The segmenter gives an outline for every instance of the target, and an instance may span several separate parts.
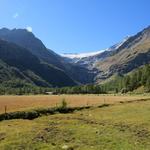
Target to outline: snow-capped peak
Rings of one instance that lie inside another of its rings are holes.
[[[129,36],[126,37],[126,39],[125,37],[123,41],[112,46],[104,50],[100,50],[95,52],[79,53],[74,53],[76,54],[72,53],[67,53],[61,54],[61,56],[66,57],[72,59],[80,59],[89,57],[94,56],[95,56],[102,53],[106,51],[113,51],[117,49],[125,43],[129,38]]]
[[[72,54],[74,53],[69,53],[61,54],[61,56],[71,58],[71,59],[78,58],[79,59],[88,57],[93,56],[94,56],[101,53],[105,51],[106,50],[100,50],[102,51],[92,52],[82,53],[78,53]]]
[[[122,40],[123,41],[112,46],[105,50],[109,51],[112,51],[117,49],[125,43],[130,37],[131,36],[128,36]]]

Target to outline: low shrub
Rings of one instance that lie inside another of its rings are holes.
[[[39,117],[39,113],[38,112],[33,110],[34,111],[22,111],[12,112],[4,114],[0,114],[0,121],[4,120],[17,119],[27,119],[31,120],[36,118]]]

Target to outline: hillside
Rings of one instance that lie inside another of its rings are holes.
[[[57,54],[51,50],[45,47],[41,40],[36,37],[33,33],[29,32],[25,29],[16,29],[10,30],[6,28],[0,29],[0,38],[4,40],[8,41],[8,43],[13,43],[18,45],[22,49],[26,50],[28,54],[26,55],[31,55],[30,58],[31,62],[27,63],[28,57],[25,57],[25,59],[21,59],[17,61],[13,58],[10,63],[3,58],[0,59],[8,65],[12,67],[12,65],[21,71],[21,75],[27,80],[37,85],[44,86],[69,86],[77,84],[101,83],[105,80],[109,79],[113,76],[122,75],[126,74],[143,65],[150,63],[150,27],[147,27],[142,31],[133,36],[128,37],[124,39],[120,42],[106,49],[106,50],[89,53],[77,54],[66,54],[61,56]],[[10,54],[15,58],[20,53],[13,51],[15,52]],[[38,64],[39,65],[38,69],[34,67]],[[1,54],[2,58],[5,55]],[[34,64],[32,66],[29,64]],[[34,57],[34,59],[31,58]],[[33,63],[36,62],[36,64]]]
[[[26,82],[34,84],[38,86],[70,86],[75,85],[75,82],[64,73],[65,72],[53,66],[46,63],[42,62],[34,55],[29,51],[28,50],[17,45],[3,40],[0,40],[0,56],[1,64],[0,62],[1,68],[0,74],[1,80],[1,82],[3,82],[9,79],[9,80],[18,79],[25,80]],[[5,73],[6,75],[3,74]]]
[[[5,40],[16,44],[29,50],[33,55],[37,56],[40,60],[56,67],[62,70],[71,78],[76,81],[80,84],[80,83],[84,84],[88,83],[92,83],[96,73],[82,66],[77,64],[73,64],[68,61],[63,57],[62,57],[51,50],[46,48],[40,39],[39,39],[31,32],[29,32],[25,29],[13,29],[11,30],[6,28],[2,28],[1,30],[0,28],[0,38]],[[86,79],[85,77],[86,75]]]
[[[60,61],[59,59],[59,55],[58,55],[49,49],[47,49],[44,45],[41,40],[34,36],[35,35],[31,32],[29,32],[25,29],[14,29],[10,30],[6,28],[2,28],[1,30],[0,28],[0,38],[5,40],[16,44],[24,48],[28,49],[31,53],[35,55],[40,59],[43,61],[53,65],[60,68],[63,68],[63,66]]]
[[[132,71],[127,74],[123,75],[119,74],[110,78],[109,80],[104,80],[106,81],[101,83],[101,84],[106,91],[109,92],[114,92],[119,93],[117,92],[125,93],[129,92],[140,93],[150,92],[150,65],[145,65],[143,66],[138,68]]]
[[[125,74],[143,65],[148,64],[150,63],[150,26],[142,31],[131,37],[120,47],[113,52],[109,57],[102,61],[98,62],[97,63],[96,67],[99,71],[100,69],[100,73],[97,77],[97,80],[100,81],[108,78],[115,74]]]
[[[75,54],[66,54],[62,55],[65,56],[67,61],[78,66],[82,66],[82,67],[95,73],[93,78],[93,82],[96,83],[100,83],[104,81],[105,80],[107,80],[113,76],[127,74],[127,73],[132,71],[137,68],[141,67],[142,65],[149,64],[150,62],[150,27],[145,28],[145,29],[133,36],[128,37],[116,44],[105,50],[95,52],[95,53]]]

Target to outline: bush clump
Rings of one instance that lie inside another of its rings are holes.
[[[31,120],[36,118],[39,117],[39,113],[38,112],[33,110],[34,111],[22,111],[12,112],[4,114],[0,114],[0,121],[4,120],[17,119],[27,119]]]

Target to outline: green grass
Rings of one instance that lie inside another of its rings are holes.
[[[99,108],[95,108],[87,109],[68,114],[58,114],[40,117],[36,119],[32,120],[12,120],[4,121],[0,122],[0,150],[58,150],[64,149],[71,150],[150,150],[150,101],[141,101],[139,102],[134,102],[130,103],[118,104],[106,107]]]

